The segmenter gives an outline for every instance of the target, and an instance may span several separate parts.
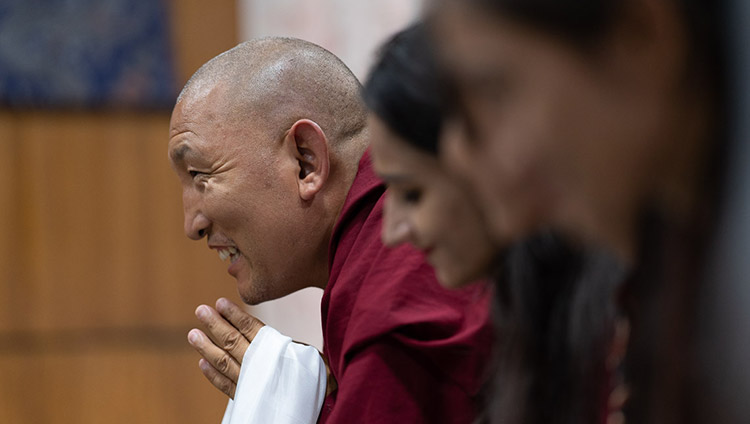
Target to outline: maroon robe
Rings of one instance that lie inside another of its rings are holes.
[[[325,399],[318,423],[471,423],[477,415],[477,394],[482,383],[490,353],[492,333],[488,309],[489,294],[486,286],[476,285],[460,290],[442,289],[422,253],[407,245],[387,249],[380,241],[385,187],[373,172],[368,151],[360,161],[359,171],[350,190],[333,233],[329,251],[330,276],[321,304],[325,352],[339,388]]]

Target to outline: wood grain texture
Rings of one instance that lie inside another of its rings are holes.
[[[172,32],[175,49],[175,60],[177,64],[179,85],[182,86],[197,69],[207,61],[217,55],[235,46],[238,42],[236,0],[222,0],[207,2],[200,0],[169,0]]]
[[[234,281],[226,272],[226,266],[202,243],[191,242],[184,236],[180,187],[168,164],[167,155],[169,112],[23,110],[0,110],[0,423],[219,423],[227,399],[207,382],[196,365],[200,356],[187,345],[186,332],[198,324],[192,312],[199,303],[211,304],[221,295],[239,302]],[[205,61],[236,44],[235,2],[170,1],[170,20],[178,82],[183,83]]]
[[[206,383],[196,366],[197,360],[194,352],[182,351],[167,354],[157,351],[120,349],[96,350],[58,354],[26,355],[0,355],[0,423],[44,423],[67,424],[96,423],[219,423],[227,398]]]
[[[183,234],[180,188],[168,164],[166,153],[168,119],[167,115],[58,113],[35,113],[14,115],[11,131],[19,136],[2,148],[14,153],[13,184],[3,189],[3,230],[4,261],[12,260],[11,271],[4,271],[3,297],[7,303],[0,319],[0,330],[42,330],[54,328],[161,325],[172,326],[192,322],[192,312],[198,303],[213,302],[219,295],[237,298],[234,282],[216,255],[207,249],[204,242],[191,242]]]
[[[181,190],[167,160],[168,113],[0,112],[0,372],[0,423],[199,423],[219,421],[226,401],[202,376],[196,364],[200,356],[187,345],[186,332],[198,324],[192,312],[199,303],[212,303],[221,295],[239,302],[234,281],[226,272],[226,265],[202,242],[193,242],[183,235]]]

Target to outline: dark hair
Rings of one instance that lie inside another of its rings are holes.
[[[706,141],[710,148],[705,159],[706,175],[699,194],[702,204],[696,207],[690,223],[677,224],[656,205],[645,204],[639,218],[640,243],[637,262],[624,292],[622,305],[629,314],[633,329],[624,366],[627,381],[632,393],[625,410],[629,422],[708,422],[701,414],[716,415],[717,409],[711,402],[702,385],[693,380],[697,371],[693,362],[697,308],[700,293],[707,288],[703,266],[716,219],[717,205],[721,204],[725,182],[722,169],[726,159],[726,136],[727,104],[729,99],[727,42],[725,31],[725,0],[673,0],[686,28],[689,49],[683,89],[697,94],[705,104],[711,129]],[[560,38],[585,51],[604,39],[615,22],[621,9],[627,5],[627,0],[469,0],[476,6]]]
[[[624,0],[579,0],[571,1],[549,0],[470,0],[480,6],[490,10],[496,11],[519,22],[539,28],[549,33],[569,40],[580,45],[586,45],[604,33],[613,20],[616,13]]]
[[[496,274],[496,289],[493,315],[497,333],[497,349],[483,421],[491,423],[558,424],[594,424],[602,422],[610,386],[610,373],[606,367],[608,349],[612,340],[616,316],[615,295],[625,271],[611,255],[568,242],[565,238],[552,232],[542,232],[514,245],[500,264]]]
[[[410,144],[432,154],[437,154],[441,117],[441,101],[437,82],[435,61],[424,27],[421,23],[417,23],[398,33],[382,46],[363,89],[363,95],[366,105],[397,134]]]
[[[609,31],[628,0],[469,0],[471,2],[483,9],[556,36],[571,43],[578,48],[587,49],[594,47]],[[724,30],[725,0],[674,0],[685,22],[691,50],[689,73],[686,77],[691,78],[691,83],[698,83],[718,97],[714,98],[719,114],[723,113],[725,102],[726,47]]]

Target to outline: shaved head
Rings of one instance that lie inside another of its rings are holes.
[[[216,57],[201,67],[190,79],[178,97],[178,103],[194,96],[198,96],[218,86],[224,86],[224,110],[218,111],[227,122],[250,120],[265,127],[277,139],[297,120],[305,118],[315,121],[326,134],[334,152],[341,147],[341,143],[359,134],[365,128],[367,111],[360,97],[360,84],[348,67],[332,53],[321,47],[309,42],[292,38],[271,37],[247,41]]]
[[[246,303],[253,304],[280,297],[309,286],[324,287],[328,281],[328,249],[332,232],[358,170],[359,162],[368,144],[367,112],[360,95],[360,84],[348,68],[333,54],[312,43],[290,38],[266,38],[245,42],[211,60],[199,69],[188,82],[177,100],[170,123],[169,159],[182,184],[186,235],[193,240],[207,239],[208,246],[220,252],[220,257],[232,256],[227,272],[236,279],[239,293]]]

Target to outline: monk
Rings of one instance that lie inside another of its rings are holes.
[[[208,246],[230,261],[228,272],[236,279],[240,295],[248,305],[275,299],[309,286],[325,289],[321,307],[326,368],[316,351],[285,338],[225,299],[217,300],[216,309],[201,304],[195,312],[210,334],[194,329],[188,339],[203,357],[199,366],[210,382],[232,398],[223,421],[241,422],[417,423],[472,423],[477,412],[476,396],[481,384],[491,339],[486,290],[480,286],[454,291],[441,288],[423,254],[411,247],[385,248],[380,239],[385,187],[372,170],[368,151],[367,110],[360,99],[360,84],[347,67],[331,53],[311,43],[289,38],[267,38],[243,43],[208,62],[190,79],[177,101],[170,124],[169,159],[182,184],[186,235],[195,240],[206,239]]]

